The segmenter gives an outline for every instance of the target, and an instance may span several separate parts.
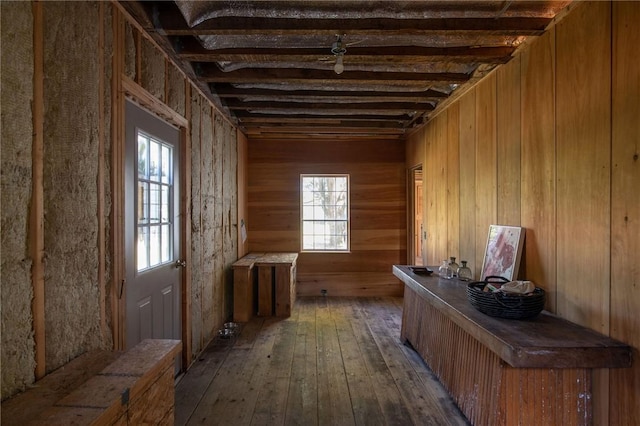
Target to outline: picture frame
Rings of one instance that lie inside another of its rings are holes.
[[[522,227],[498,225],[490,225],[487,240],[481,274],[481,280],[485,280],[487,276],[500,276],[509,280],[509,281],[516,280],[518,276],[521,257],[524,245],[526,229]]]

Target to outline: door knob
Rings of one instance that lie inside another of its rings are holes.
[[[177,268],[184,267],[182,268],[186,267],[186,262],[187,261],[178,259],[175,263],[175,267]]]

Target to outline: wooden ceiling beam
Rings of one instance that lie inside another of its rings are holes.
[[[348,52],[349,60],[353,63],[416,63],[435,62],[460,63],[483,62],[501,64],[509,61],[516,48],[509,46],[481,47],[464,47],[446,48],[411,46],[381,46],[379,47],[349,47]],[[272,62],[293,63],[312,63],[331,58],[332,54],[328,47],[314,48],[236,48],[208,50],[192,37],[172,37],[174,47],[182,60],[200,62],[213,62],[256,63]]]
[[[346,71],[339,75],[331,70],[292,69],[250,68],[224,72],[213,64],[203,63],[197,63],[194,67],[199,78],[203,81],[211,83],[221,82],[232,83],[291,83],[310,82],[326,84],[330,85],[341,81],[356,80],[370,84],[383,84],[387,81],[402,82],[418,82],[422,84],[437,83],[463,83],[469,80],[470,76],[463,73],[424,73],[402,72],[380,72]]]
[[[354,103],[332,102],[315,103],[305,102],[252,102],[254,101],[245,102],[235,99],[226,99],[225,104],[231,110],[245,110],[249,111],[258,109],[301,110],[343,110],[352,111],[375,110],[431,111],[435,109],[431,103],[425,102],[420,103],[412,102],[368,102]]]
[[[429,100],[446,99],[448,94],[431,89],[418,91],[352,91],[344,90],[340,91],[333,88],[327,88],[327,90],[283,90],[252,88],[237,88],[229,84],[215,84],[210,88],[221,98],[236,98],[240,99],[247,98],[283,99],[300,97],[305,99],[314,98],[319,99],[326,98],[339,100],[354,99],[354,98],[380,100],[388,99],[407,100],[421,100],[419,101]]]
[[[188,26],[181,15],[161,13],[156,23],[156,29],[167,35],[274,35],[293,34],[302,35],[325,34],[341,34],[348,28],[349,35],[400,35],[429,35],[435,32],[487,32],[504,35],[540,35],[550,22],[550,18],[533,17],[471,18],[424,18],[420,19],[366,18],[335,19],[329,18],[308,19],[288,18],[240,17],[233,16],[208,19],[192,28]]]
[[[386,122],[405,123],[411,121],[414,116],[410,114],[398,114],[397,111],[394,115],[374,114],[366,114],[362,113],[356,114],[345,114],[338,111],[333,111],[329,114],[320,115],[312,113],[291,114],[291,111],[284,111],[280,113],[269,112],[267,113],[252,113],[242,110],[236,110],[234,115],[241,121],[248,119],[258,120],[263,119],[285,119],[292,118],[300,120],[305,120],[309,119],[318,120],[322,119],[343,120],[358,120],[374,122]]]

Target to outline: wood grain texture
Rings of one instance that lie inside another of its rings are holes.
[[[521,99],[520,91],[521,79],[520,56],[514,58],[507,64],[496,71],[496,122],[498,123],[496,131],[497,143],[497,223],[503,225],[519,226],[521,221],[520,213],[521,193]]]
[[[557,263],[563,267],[557,269],[557,312],[565,318],[607,334],[609,327],[610,243],[610,184],[611,118],[610,103],[601,100],[611,98],[610,3],[586,3],[575,10],[556,28],[557,73],[556,148],[557,182]],[[600,59],[596,63],[592,60],[594,54]],[[572,259],[581,259],[579,264]]]
[[[640,22],[640,2],[614,2],[612,6],[613,20],[612,49],[612,182],[611,205],[611,313],[610,328],[611,336],[627,342],[634,347],[634,364],[630,370],[610,370],[610,424],[629,424],[640,417],[640,405],[637,400],[640,392],[640,318],[637,314],[640,310],[640,202],[640,119],[640,63],[637,59],[637,49],[640,44],[640,27],[635,23]]]
[[[555,32],[553,28],[522,54],[521,61],[522,118],[521,177],[521,226],[527,228],[523,255],[526,268],[526,277],[545,289],[547,293],[545,308],[556,313],[556,209],[555,182],[556,178],[555,149]]]
[[[326,283],[329,294],[359,294],[354,286],[359,274],[366,280],[373,273],[378,276],[377,282],[385,281],[388,288],[387,294],[398,294],[398,283],[391,273],[391,264],[406,261],[406,179],[404,163],[404,145],[389,141],[319,141],[311,140],[289,141],[248,140],[248,218],[247,222],[250,251],[300,252],[300,173],[349,173],[351,189],[351,252],[342,254],[330,253],[301,253],[297,265],[298,277],[312,276],[316,281]],[[299,279],[298,295],[320,295],[316,288],[312,289]],[[335,282],[330,275],[336,273],[347,273],[355,277],[356,281]]]
[[[489,316],[477,310],[470,304],[466,295],[466,282],[455,280],[445,280],[435,275],[427,276],[414,274],[408,266],[394,265],[394,274],[422,298],[467,333],[471,335],[512,367],[523,368],[625,368],[631,365],[631,349],[629,345],[582,326],[543,312],[530,321],[507,321]]]
[[[458,263],[463,259],[460,250],[460,161],[459,124],[460,116],[459,103],[454,103],[448,108],[446,116],[447,120],[446,148],[447,152],[447,214],[446,218],[447,234],[447,252],[458,257]]]
[[[274,311],[273,301],[274,289],[274,283],[273,268],[270,266],[258,266],[258,316],[272,316]]]
[[[459,120],[460,164],[460,211],[459,215],[460,225],[460,257],[469,261],[468,265],[476,278],[481,274],[481,264],[476,262],[476,209],[475,205],[476,183],[475,179],[476,155],[476,122],[475,118],[476,112],[476,89],[470,91],[459,100],[460,110]]]
[[[405,288],[402,336],[412,344],[430,366],[472,424],[477,425],[507,425],[518,424],[525,425],[548,424],[591,425],[591,387],[590,374],[587,369],[517,368],[504,364],[496,354],[465,331],[439,310],[426,301],[412,289]],[[548,418],[562,420],[557,422],[543,423]],[[548,404],[549,398],[554,398],[553,403]]]
[[[475,179],[476,184],[475,203],[476,214],[475,219],[475,260],[477,265],[482,265],[484,253],[487,242],[487,235],[490,225],[496,223],[497,215],[497,151],[496,128],[496,78],[494,72],[476,86],[476,156]]]
[[[290,317],[285,319],[268,319],[254,318],[242,328],[237,338],[215,341],[209,346],[196,370],[187,372],[176,390],[176,425],[221,423],[246,424],[373,424],[436,424],[465,425],[467,421],[418,355],[399,340],[402,300],[397,298],[365,298],[303,297],[297,302]],[[187,399],[191,400],[189,404],[180,404]]]

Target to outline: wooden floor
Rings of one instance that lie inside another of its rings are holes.
[[[415,352],[400,341],[402,298],[350,298],[314,297],[297,299],[293,315],[289,318],[255,318],[243,326],[237,336],[229,339],[215,339],[176,386],[176,424],[243,425],[468,425],[467,421],[426,365]]]

